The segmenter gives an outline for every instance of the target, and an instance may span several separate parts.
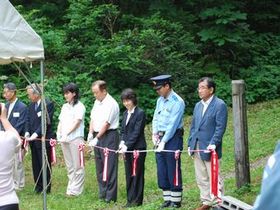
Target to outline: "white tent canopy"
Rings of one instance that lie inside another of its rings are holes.
[[[27,62],[37,60],[44,60],[44,51],[42,39],[40,37],[31,27],[18,12],[8,0],[0,0],[0,64],[8,64],[14,61]]]

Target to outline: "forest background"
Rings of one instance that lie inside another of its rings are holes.
[[[277,1],[271,0],[261,1],[255,0],[161,0],[33,0],[11,0],[13,4],[38,34],[42,37],[45,49],[46,91],[47,96],[56,103],[55,120],[64,101],[61,89],[66,82],[74,82],[78,84],[81,90],[81,100],[86,106],[88,113],[92,107],[93,99],[90,88],[93,81],[100,79],[106,80],[109,86],[109,91],[120,103],[120,93],[125,88],[133,88],[138,93],[140,105],[145,111],[149,121],[151,120],[157,96],[151,85],[149,78],[160,74],[171,74],[174,89],[181,95],[187,104],[186,112],[191,113],[194,105],[198,100],[196,89],[198,79],[203,76],[210,76],[214,78],[217,84],[217,95],[225,100],[227,104],[231,106],[231,80],[242,79],[246,82],[246,98],[248,103],[252,103],[279,98],[280,94],[280,72],[279,68],[280,60],[280,5]],[[0,67],[1,78],[0,85],[8,81],[14,81],[20,90],[18,94],[21,99],[27,102],[24,89],[28,83],[19,74],[14,66],[9,65]],[[39,82],[39,65],[33,65],[32,71],[25,71],[30,81]],[[86,119],[88,121],[89,113]]]

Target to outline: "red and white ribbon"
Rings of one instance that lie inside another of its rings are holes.
[[[108,148],[104,148],[103,151],[104,156],[104,160],[103,175],[103,179],[101,179],[105,182],[107,181],[108,167],[108,160],[109,152]]]
[[[215,150],[212,150],[211,153],[211,193],[212,193],[214,197],[218,197],[218,173],[219,169],[218,160],[218,156]]]
[[[179,162],[180,154],[180,150],[176,150],[174,156],[174,157],[176,161],[176,167],[174,180],[174,184],[175,186],[179,186]]]
[[[137,162],[137,161],[139,157],[139,151],[138,150],[134,150],[133,153],[133,165],[132,172],[132,176],[136,176]]]
[[[84,157],[84,152],[85,144],[84,143],[80,143],[78,146],[79,156],[80,162],[80,166],[83,167],[85,166]]]
[[[50,143],[49,141],[51,148],[51,164],[56,164],[56,152],[55,147],[57,143],[58,142],[54,139],[50,139]]]

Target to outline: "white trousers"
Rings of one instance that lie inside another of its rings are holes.
[[[68,184],[66,194],[69,195],[80,195],[83,191],[84,186],[85,172],[84,168],[80,166],[80,162],[79,153],[78,147],[80,143],[83,143],[83,138],[75,138],[77,139],[67,142],[62,142],[61,145],[64,158],[67,169],[68,180]]]
[[[203,204],[206,205],[212,206],[216,204],[218,202],[216,198],[211,194],[211,162],[209,161],[205,161],[201,159],[199,153],[195,153],[194,156],[194,162],[195,172],[197,184],[200,190],[200,198]],[[223,179],[220,174],[221,160],[218,161],[219,164],[218,180],[218,197],[219,197],[223,196],[224,192],[224,188]]]
[[[23,161],[23,154],[25,151],[20,148],[20,151],[15,154],[14,159],[13,177],[14,181],[14,185],[16,190],[19,189],[23,188],[25,184],[25,177]]]

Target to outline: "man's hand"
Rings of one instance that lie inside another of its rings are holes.
[[[90,132],[89,131],[87,138],[88,143],[89,142],[93,140],[93,134]]]
[[[24,138],[26,139],[30,138],[30,133],[29,132],[25,132]]]
[[[92,147],[96,146],[98,142],[98,138],[97,137],[93,138],[93,139],[89,141],[88,145]]]
[[[160,140],[158,135],[157,134],[153,134],[152,139],[154,146],[158,146]]]
[[[157,150],[156,148],[156,152],[162,152],[163,151],[165,146],[165,142],[161,141],[158,145]]]
[[[120,151],[123,144],[124,146],[125,142],[122,140],[119,145],[119,149]]]
[[[127,151],[127,147],[123,142],[122,146],[120,143],[119,153],[125,153]]]
[[[38,134],[37,133],[33,133],[30,137],[30,138],[27,139],[30,141],[35,140],[38,136]]]
[[[214,151],[216,149],[216,145],[210,144],[209,144],[207,148],[207,150],[212,151]]]
[[[191,152],[190,151],[190,147],[188,147],[188,155],[191,156],[192,156]]]

